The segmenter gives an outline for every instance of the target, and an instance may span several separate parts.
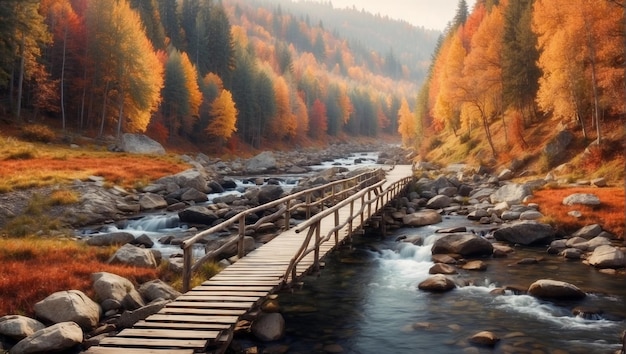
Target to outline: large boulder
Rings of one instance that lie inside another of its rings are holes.
[[[139,199],[139,204],[141,210],[147,211],[166,208],[168,204],[166,200],[161,195],[153,193],[144,193]]]
[[[572,234],[571,237],[580,237],[589,240],[597,236],[603,231],[601,226],[598,224],[592,224],[583,227]]]
[[[568,147],[574,138],[574,136],[571,132],[566,130],[562,130],[551,140],[547,143],[543,150],[543,151],[551,165],[554,165],[562,158]]]
[[[91,278],[93,282],[93,288],[99,301],[102,302],[109,299],[115,300],[122,304],[124,308],[131,310],[142,306],[145,304],[143,299],[132,283],[127,279],[118,275],[105,272],[100,272],[91,274]]]
[[[26,337],[31,335],[37,331],[45,328],[45,325],[34,319],[25,316],[17,315],[7,315],[0,318],[0,336],[5,336],[19,341]]]
[[[277,164],[276,159],[273,153],[269,151],[265,151],[248,160],[245,166],[246,173],[254,174],[266,172],[277,168]]]
[[[134,154],[153,154],[164,155],[166,152],[162,145],[154,140],[142,134],[136,134],[124,133],[120,139],[119,143],[119,147],[122,151]]]
[[[182,294],[176,290],[172,287],[166,283],[159,279],[154,280],[150,281],[143,284],[139,287],[139,293],[149,302],[153,301],[157,299],[172,300],[176,298]]]
[[[283,317],[280,313],[274,312],[272,313],[263,313],[252,323],[251,330],[255,337],[262,341],[274,341],[279,339],[283,337],[285,333],[285,321]]]
[[[598,268],[622,268],[626,266],[626,260],[622,251],[610,245],[601,245],[596,247],[591,256],[587,260],[589,264]]]
[[[421,290],[433,292],[445,292],[453,289],[457,286],[452,279],[443,274],[436,274],[431,276],[418,284],[418,288]]]
[[[264,204],[276,200],[280,198],[284,192],[283,188],[277,185],[267,185],[261,187],[259,192],[257,196],[259,204]]]
[[[429,209],[425,209],[427,210],[422,210],[417,212],[405,215],[402,219],[403,224],[407,226],[422,226],[436,224],[442,222],[442,217],[437,211]]]
[[[543,299],[579,300],[584,298],[586,294],[576,286],[566,282],[547,279],[540,279],[529,286],[528,293],[532,296]]]
[[[95,246],[101,246],[122,245],[133,242],[135,238],[133,234],[126,232],[115,232],[106,234],[94,235],[89,237],[86,242],[88,245]]]
[[[179,212],[178,214],[180,222],[196,224],[212,225],[215,221],[219,219],[216,213],[203,206],[192,206]]]
[[[43,300],[34,304],[35,315],[46,322],[55,323],[66,322],[70,321],[76,323],[81,327],[85,329],[92,329],[97,325],[101,314],[101,309],[99,305],[82,292],[77,290],[71,290],[57,292],[50,295]]]
[[[595,206],[602,204],[600,200],[595,194],[585,193],[575,193],[568,196],[563,199],[562,204],[569,206],[580,204],[580,205]]]
[[[506,202],[510,205],[520,204],[526,197],[532,194],[531,188],[524,184],[519,184],[511,183],[500,187],[497,191],[490,195],[490,201],[494,204],[502,202]]]
[[[47,353],[58,352],[69,349],[83,342],[83,332],[79,325],[73,322],[61,322],[49,327],[41,329],[17,343],[10,351],[10,353],[20,354],[41,353]]]
[[[433,244],[432,251],[433,254],[459,254],[465,257],[476,256],[491,255],[493,252],[493,246],[489,241],[479,236],[472,233],[458,233],[444,236],[440,238]]]
[[[556,234],[555,230],[550,225],[537,222],[538,221],[519,221],[494,231],[493,235],[496,240],[500,241],[504,241],[515,244],[528,245],[539,245],[550,244],[554,238]]]
[[[426,207],[432,209],[440,209],[448,207],[451,203],[452,201],[450,197],[446,195],[440,194],[428,200]]]
[[[116,263],[120,264],[124,264],[133,266],[151,268],[156,268],[158,265],[155,258],[153,253],[149,250],[137,247],[130,244],[126,244],[117,250],[113,256],[109,259],[108,263],[114,264]]]

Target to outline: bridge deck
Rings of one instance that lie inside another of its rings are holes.
[[[283,232],[266,244],[254,250],[207,281],[180,296],[157,313],[137,323],[131,328],[123,330],[115,336],[102,339],[99,346],[88,349],[86,353],[95,354],[118,353],[143,354],[173,353],[177,354],[212,351],[218,351],[231,340],[232,332],[240,317],[256,305],[262,304],[265,298],[283,286],[283,278],[292,258],[302,245],[307,232],[297,233],[293,228]],[[412,174],[410,165],[399,165],[386,173],[386,182],[383,188]],[[297,267],[297,276],[305,274],[314,264],[314,256],[311,252]],[[320,225],[321,235],[327,235],[335,226],[334,216],[324,218]],[[320,258],[325,255],[337,246],[333,239],[320,246]],[[350,214],[350,205],[339,209],[339,220],[346,220]],[[339,244],[348,236],[348,225],[339,231]],[[353,223],[353,230],[362,226],[360,218],[356,218]],[[353,207],[357,210],[362,206],[358,199]]]

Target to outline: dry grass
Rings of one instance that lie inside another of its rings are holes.
[[[90,277],[92,273],[102,271],[110,272],[127,278],[136,283],[140,283],[157,278],[159,274],[159,270],[118,265],[111,265],[104,263],[114,253],[114,248],[102,248],[90,247],[72,240],[52,239],[31,237],[19,239],[0,239],[0,262],[2,269],[0,276],[0,316],[7,314],[16,314],[33,315],[34,304],[55,292],[75,289],[82,291],[93,298],[94,294]]]
[[[546,189],[535,191],[532,202],[539,204],[541,212],[548,218],[558,227],[560,232],[567,234],[571,233],[584,226],[592,224],[600,224],[604,230],[608,231],[622,238],[625,238],[625,230],[626,216],[624,188],[607,188],[577,187],[575,188],[566,188]],[[589,193],[598,196],[602,204],[595,207],[579,205],[572,206],[562,205],[563,198],[575,193]],[[582,212],[582,217],[578,218],[568,215],[568,212],[576,210]]]

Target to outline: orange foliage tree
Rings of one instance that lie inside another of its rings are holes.
[[[401,135],[404,146],[411,146],[412,142],[415,137],[417,129],[417,124],[416,120],[414,116],[411,112],[406,98],[403,98],[401,102],[400,108],[398,112],[398,131]]]
[[[205,130],[208,134],[217,138],[223,142],[231,137],[233,133],[237,130],[236,125],[238,112],[235,106],[235,104],[232,98],[232,94],[227,90],[221,90],[219,96],[215,99],[211,105],[210,115],[212,119]]]
[[[328,127],[327,118],[326,108],[325,104],[318,99],[316,99],[311,110],[310,119],[310,125],[309,134],[315,139],[319,139],[325,135]]]

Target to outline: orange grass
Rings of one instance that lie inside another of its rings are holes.
[[[185,164],[170,159],[151,157],[108,154],[108,157],[97,154],[93,156],[82,156],[68,157],[61,159],[50,157],[39,157],[23,160],[0,160],[0,180],[4,184],[16,189],[25,188],[50,184],[69,182],[75,179],[85,179],[91,175],[104,177],[105,181],[127,187],[134,187],[138,181],[146,183],[164,176],[177,173],[187,168]]]
[[[80,290],[94,299],[90,275],[95,272],[105,271],[125,277],[136,283],[141,283],[158,277],[158,270],[118,265],[110,265],[105,263],[114,250],[110,248],[102,248],[90,247],[72,240],[33,238],[20,239],[0,239],[0,262],[1,266],[0,277],[0,316],[8,314],[21,314],[30,316],[34,314],[34,304],[55,292],[69,290]]]
[[[547,217],[553,219],[559,230],[565,233],[571,233],[584,226],[597,223],[603,227],[603,229],[612,233],[621,238],[625,238],[625,233],[626,214],[624,202],[624,188],[604,188],[582,187],[577,187],[573,188],[568,188],[546,189],[535,191],[532,202],[539,204],[541,212]],[[597,195],[601,202],[601,205],[593,207],[580,205],[569,206],[561,204],[564,198],[575,193],[587,193]],[[578,218],[568,215],[568,211],[578,210],[582,213],[582,217]]]

